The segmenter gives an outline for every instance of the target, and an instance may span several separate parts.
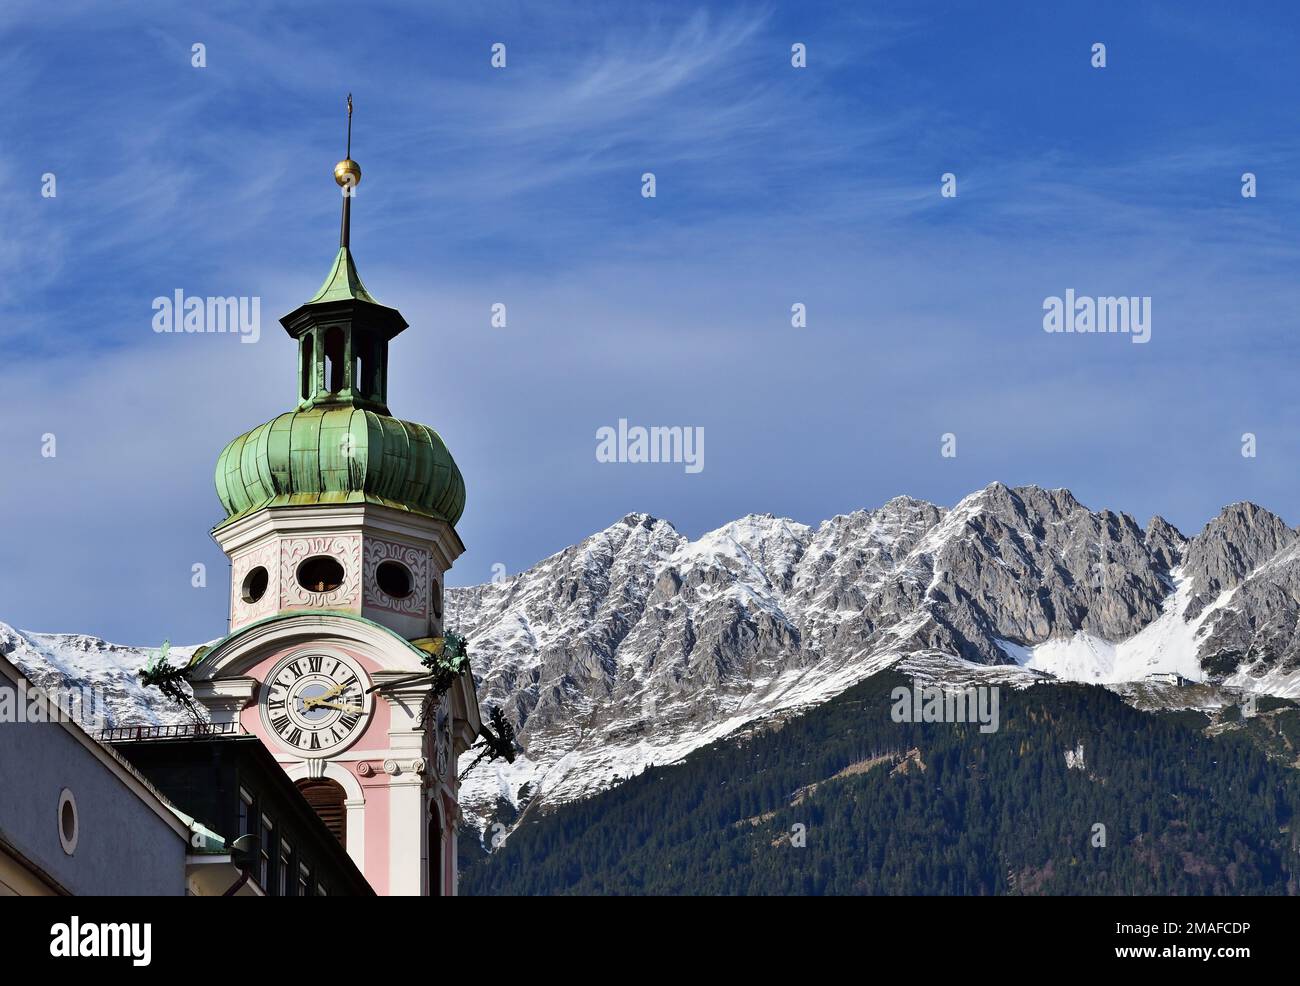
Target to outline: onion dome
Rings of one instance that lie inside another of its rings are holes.
[[[268,506],[373,503],[441,519],[455,526],[465,506],[465,486],[460,472],[440,436],[432,428],[359,407],[321,405],[282,414],[231,441],[220,455],[216,471],[216,490],[229,520]]]

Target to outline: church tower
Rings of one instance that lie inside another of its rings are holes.
[[[465,548],[454,529],[465,505],[465,483],[442,439],[430,427],[392,417],[388,405],[389,346],[408,325],[398,310],[381,305],[363,286],[349,248],[351,200],[361,169],[350,157],[351,101],[349,96],[348,155],[334,170],[344,200],[339,250],[322,287],[280,322],[297,344],[294,408],[232,440],[218,458],[215,480],[225,515],[212,534],[231,561],[230,633],[199,658],[190,675],[196,697],[216,722],[259,737],[326,820],[378,894],[452,894],[456,889],[457,760],[482,729],[472,676],[465,670],[439,693],[425,664],[443,641],[443,575]]]

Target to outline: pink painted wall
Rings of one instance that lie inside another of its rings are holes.
[[[336,762],[354,776],[362,787],[365,800],[365,841],[361,868],[377,894],[387,894],[389,883],[389,853],[390,809],[387,774],[383,773],[381,761],[366,761],[372,768],[371,777],[364,776],[357,771],[358,763],[345,760]],[[388,733],[392,722],[391,707],[381,698],[373,697],[370,721],[354,743],[339,755],[346,758],[352,751],[385,750],[389,744]],[[240,721],[244,730],[257,736],[276,757],[291,753],[266,729],[262,720],[260,706],[256,700],[241,712]],[[280,659],[290,653],[303,650],[300,644],[279,649],[271,653],[248,671],[249,675],[262,682]],[[370,675],[383,668],[373,659],[349,647],[331,644],[329,648],[338,650],[354,660]]]
[[[376,892],[383,896],[389,892],[390,816],[389,775],[385,773],[380,759],[365,759],[371,771],[368,777],[358,770],[359,763],[345,759],[333,761],[353,775],[363,790],[365,801],[365,841],[361,868]],[[392,709],[386,701],[377,697],[373,702],[370,722],[355,742],[339,756],[345,758],[357,751],[386,750],[389,745],[389,731],[392,721]],[[446,822],[443,829],[444,852],[441,869],[444,894],[450,894],[454,887],[454,820],[458,814],[454,800],[441,796]],[[259,703],[255,699],[240,715],[241,726],[248,732],[258,736],[273,754],[281,756],[289,753],[262,723]],[[302,644],[275,650],[249,670],[249,675],[263,682],[278,661],[286,655],[303,649]],[[373,659],[349,647],[330,644],[354,660],[369,674],[383,669]],[[432,758],[431,741],[426,735],[424,756]],[[450,769],[454,772],[456,766],[453,760]]]

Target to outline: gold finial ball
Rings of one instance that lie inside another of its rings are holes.
[[[337,163],[334,169],[334,176],[337,184],[342,187],[354,187],[358,185],[361,179],[361,170],[359,164],[349,157]]]

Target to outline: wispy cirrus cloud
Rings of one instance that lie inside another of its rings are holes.
[[[206,639],[224,626],[223,561],[205,535],[216,510],[210,471],[222,444],[292,401],[292,348],[273,321],[314,291],[333,253],[340,204],[329,171],[343,151],[343,94],[356,93],[354,152],[365,172],[354,215],[354,251],[370,289],[412,324],[394,345],[393,410],[439,428],[465,470],[470,496],[453,583],[486,579],[496,561],[515,571],[631,509],[648,509],[696,532],[757,509],[813,520],[905,492],[947,502],[994,479],[1072,486],[1089,501],[1196,526],[1221,503],[1248,496],[1295,515],[1288,342],[1294,335],[1298,148],[1285,126],[1295,61],[1256,59],[1259,24],[1235,34],[1240,13],[1171,24],[1122,4],[910,5],[905,13],[783,5],[404,4],[214,5],[43,5],[18,1],[0,9],[0,62],[11,112],[0,157],[0,323],[13,378],[0,435],[0,515],[13,518],[0,545],[0,619],[42,629],[87,629],[141,642],[157,638],[160,611],[174,640]],[[710,465],[699,477],[596,465],[593,432],[619,418],[706,426]],[[1069,288],[1154,296],[1154,341],[1047,337],[1039,326],[1043,296]],[[151,298],[176,290],[262,297],[263,342],[160,336],[150,330]],[[50,596],[74,558],[109,559],[113,577]],[[1113,41],[1110,75],[1091,74],[1081,54],[1100,29]],[[1243,169],[1260,173],[1261,198],[1246,203],[1236,191]],[[1246,463],[1236,445],[1243,430],[1260,434],[1262,458]],[[190,588],[189,565],[209,562],[211,591]],[[59,174],[59,199],[39,198],[40,173]],[[938,438],[957,431],[960,457],[939,459]],[[39,458],[40,435],[59,434],[59,460]],[[809,69],[789,66],[792,42],[809,44]],[[507,44],[509,68],[491,69],[490,44]],[[659,175],[657,199],[640,198],[642,172]],[[958,199],[937,195],[943,172],[957,174]],[[508,304],[509,327],[491,329],[489,307]],[[189,66],[193,42],[207,44],[208,68]],[[807,304],[808,328],[789,326],[794,301]]]

